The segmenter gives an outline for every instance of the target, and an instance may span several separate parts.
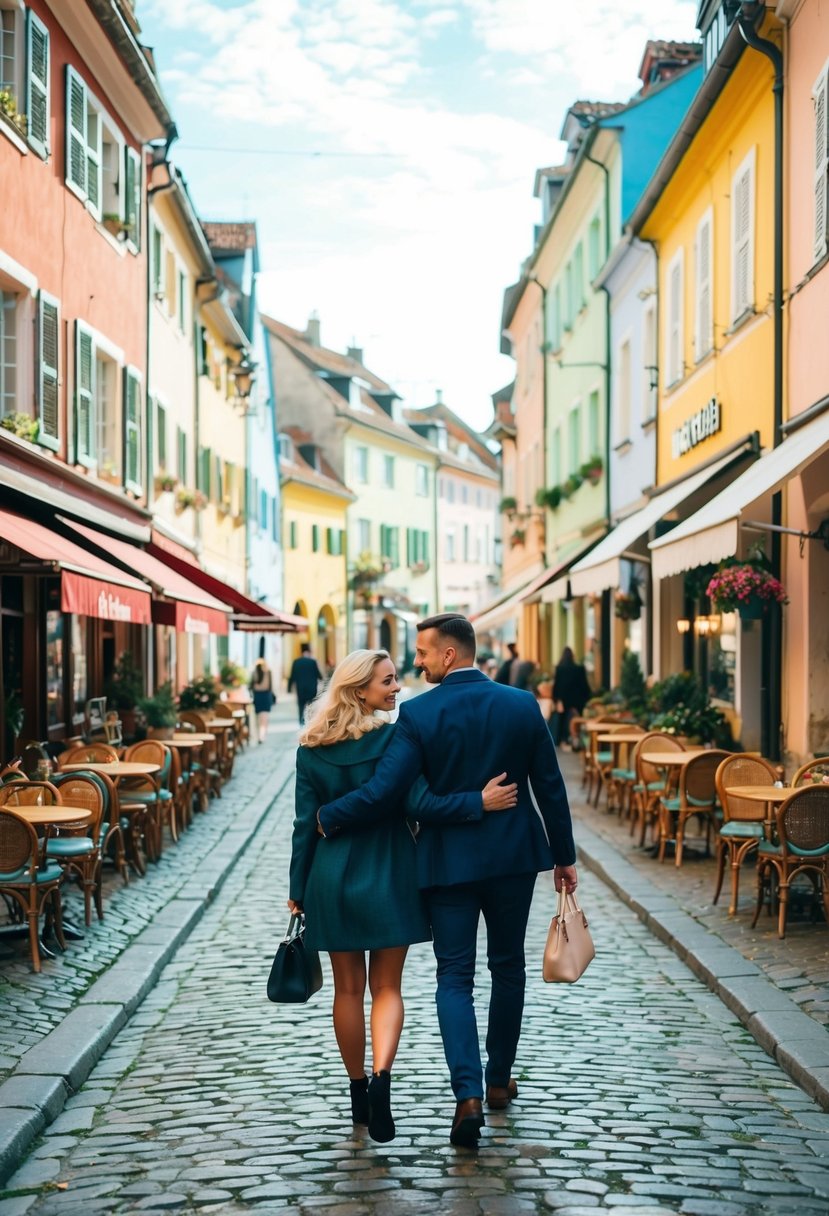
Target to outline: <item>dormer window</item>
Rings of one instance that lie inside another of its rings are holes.
[[[294,458],[293,442],[291,437],[283,432],[278,435],[278,451],[279,459],[288,462],[293,462]]]

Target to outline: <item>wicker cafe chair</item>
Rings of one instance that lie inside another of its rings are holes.
[[[221,799],[222,776],[220,771],[217,741],[215,739],[204,745],[198,758],[194,758],[194,783],[199,795],[201,810],[206,809],[210,792]],[[179,716],[182,723],[193,728],[197,733],[210,734],[207,725],[207,719],[196,711],[182,711]]]
[[[116,749],[108,744],[91,742],[75,746],[61,753],[57,759],[58,767],[63,768],[68,764],[101,763],[111,763],[117,761],[119,757]]]
[[[641,759],[644,752],[674,752],[687,750],[674,736],[658,730],[644,733],[638,742],[634,756],[636,775],[631,794],[631,835],[639,828],[639,847],[645,846],[649,826],[655,830],[660,796],[669,791],[669,779],[664,770]]]
[[[60,888],[63,872],[59,865],[49,864],[40,869],[40,849],[37,835],[33,827],[11,808],[5,807],[0,812],[0,893],[15,904],[28,922],[30,951],[34,972],[40,972],[41,966],[38,930],[39,917],[48,903],[52,909],[54,932],[61,949],[67,948],[63,933]]]
[[[640,742],[638,742],[618,744],[619,752],[615,754],[618,763],[611,768],[607,784],[608,798],[608,810],[615,806],[621,819],[625,813],[631,814],[632,790],[637,778],[635,766],[635,754]],[[645,729],[634,725],[629,725],[624,728],[626,734],[639,734],[640,738],[646,734]]]
[[[770,915],[774,881],[777,883],[778,913],[778,937],[785,938],[790,888],[793,880],[801,874],[807,874],[813,882],[816,895],[821,895],[825,920],[829,923],[829,795],[829,787],[822,784],[797,788],[778,808],[776,816],[777,842],[761,841],[758,846],[757,871],[757,903],[751,927],[755,927],[764,901],[768,897]]]
[[[810,761],[800,766],[794,774],[791,783],[793,788],[818,784],[824,782],[829,783],[829,757]]]
[[[55,783],[60,790],[64,803],[90,810],[93,816],[88,824],[76,829],[64,829],[59,836],[48,839],[46,843],[46,856],[62,866],[65,873],[77,875],[83,887],[86,926],[90,926],[92,901],[94,897],[98,920],[103,919],[101,891],[101,832],[104,809],[104,797],[101,785],[90,776],[82,773],[56,774]]]
[[[29,780],[10,783],[0,788],[0,806],[42,806],[59,805],[62,800],[58,788],[50,782]]]
[[[731,872],[731,899],[728,911],[730,915],[735,915],[738,905],[740,867],[749,853],[756,849],[764,834],[762,804],[732,795],[729,788],[739,786],[773,786],[776,779],[776,770],[771,763],[761,758],[744,754],[735,754],[725,758],[718,767],[715,776],[715,786],[724,821],[719,831],[717,846],[718,862],[716,885],[712,903],[717,904],[721,891],[727,858]]]
[[[602,771],[602,765],[609,771],[612,760],[612,751],[598,747],[598,734],[605,732],[586,731],[587,745],[585,755],[585,774],[587,786],[587,801],[591,800],[594,784],[595,790],[594,806],[598,805],[598,801],[603,784]],[[626,724],[615,715],[604,715],[587,720],[607,727],[607,734],[615,727],[621,728]]]
[[[224,756],[219,757],[219,767],[224,780],[229,780],[232,775],[233,765],[237,746],[238,730],[236,722],[233,717],[233,712],[231,708],[220,700],[214,707],[213,716],[233,723],[233,730],[225,732],[224,749]]]
[[[83,774],[97,785],[101,791],[104,805],[101,830],[103,837],[101,848],[102,861],[109,857],[122,877],[125,885],[129,885],[129,870],[126,858],[125,835],[119,811],[119,798],[114,783],[108,775],[100,772],[90,771]]]
[[[705,821],[706,831],[706,848],[710,851],[710,836],[716,802],[715,774],[719,765],[730,753],[713,749],[693,757],[681,768],[678,791],[675,797],[664,794],[659,799],[659,838],[658,859],[663,863],[667,844],[673,840],[675,847],[675,864],[679,868],[682,864],[685,830],[688,820],[695,816]]]
[[[163,827],[167,823],[175,840],[173,793],[169,787],[171,764],[171,750],[158,740],[144,740],[125,749],[124,761],[159,765],[159,771],[153,776],[126,778],[119,784],[127,801],[146,805],[149,815],[148,826],[152,829],[148,832],[145,827],[145,845],[148,857],[156,861],[161,855],[163,848]]]

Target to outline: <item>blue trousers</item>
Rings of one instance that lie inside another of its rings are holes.
[[[430,888],[424,892],[432,927],[437,969],[436,1001],[439,1023],[453,1090],[457,1101],[483,1097],[483,1072],[474,1003],[474,989],[477,933],[481,913],[486,923],[488,967],[492,978],[486,1041],[486,1085],[505,1087],[510,1079],[521,1028],[526,977],[525,972],[524,942],[536,873],[500,877],[447,887]]]

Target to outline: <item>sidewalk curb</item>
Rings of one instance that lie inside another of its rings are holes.
[[[80,999],[78,1004],[51,1032],[22,1056],[16,1068],[0,1087],[0,1186],[4,1185],[43,1130],[60,1114],[68,1098],[81,1087],[102,1055],[157,982],[159,976],[191,934],[294,773],[291,764],[281,776],[277,770],[275,791],[261,809],[251,809],[257,794],[203,860],[196,876],[189,876],[184,885]],[[270,778],[266,777],[259,789],[264,788]]]
[[[752,1035],[800,1087],[825,1110],[829,1110],[829,1035],[826,1028],[801,1011],[797,1004],[763,975],[759,968],[684,911],[673,896],[667,895],[618,854],[614,847],[580,821],[577,828],[578,859],[632,909],[654,935],[666,944],[724,1003]]]

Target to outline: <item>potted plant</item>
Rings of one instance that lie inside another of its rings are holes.
[[[599,454],[594,454],[580,467],[580,476],[595,486],[601,479],[604,467],[602,458]]]
[[[28,124],[26,116],[18,111],[16,99],[10,89],[0,89],[0,115],[7,120],[15,129],[21,135],[25,138],[27,134]]]
[[[178,478],[162,469],[156,477],[155,482],[156,487],[159,492],[170,492],[174,490],[178,484]]]
[[[743,620],[761,619],[772,603],[786,604],[788,600],[783,586],[758,560],[723,566],[709,581],[706,593],[719,612],[738,612]]]
[[[177,721],[178,713],[171,681],[167,681],[159,686],[153,695],[139,698],[138,707],[146,722],[148,737],[162,740],[171,738]]]
[[[30,415],[19,411],[14,411],[0,418],[0,428],[7,430],[18,437],[34,441],[37,437],[39,426],[39,420],[34,418]]]
[[[185,487],[180,487],[176,493],[175,504],[176,510],[180,512],[195,505],[195,492]]]
[[[133,227],[132,223],[124,220],[118,213],[107,212],[102,215],[102,224],[107,231],[118,239],[125,239],[132,231]]]
[[[539,700],[548,700],[552,699],[552,688],[553,684],[552,677],[548,672],[538,671],[531,676],[529,682],[530,688]]]
[[[117,710],[122,726],[122,733],[127,738],[134,738],[136,733],[136,708],[144,690],[144,683],[141,671],[134,662],[131,652],[125,651],[118,656],[111,676],[105,687],[105,693],[107,700],[107,708]]]
[[[242,687],[246,685],[248,680],[248,674],[245,668],[229,659],[225,659],[220,663],[219,674],[219,681],[224,689],[234,689]]]
[[[566,480],[561,488],[561,493],[563,497],[569,499],[579,489],[582,484],[583,480],[582,476],[578,473],[572,473]]]
[[[516,528],[511,534],[509,539],[510,547],[513,548],[524,545],[526,538],[525,530],[522,528]]]
[[[220,697],[220,689],[216,678],[212,675],[206,673],[196,677],[183,687],[179,695],[179,706],[181,710],[189,710],[199,712],[211,711]]]
[[[22,734],[25,718],[25,709],[19,693],[15,689],[10,689],[5,696],[4,707],[4,719],[6,731],[11,737],[11,749],[14,750],[17,738]]]

